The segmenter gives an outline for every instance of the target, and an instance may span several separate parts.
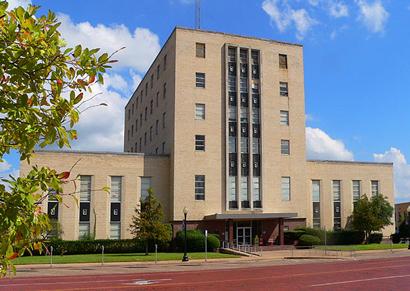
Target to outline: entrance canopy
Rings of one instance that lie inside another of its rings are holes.
[[[289,218],[295,218],[297,217],[297,213],[229,213],[221,214],[215,213],[215,214],[204,216],[205,221],[206,220],[241,220],[268,219]]]

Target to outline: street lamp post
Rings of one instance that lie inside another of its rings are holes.
[[[184,218],[184,255],[182,259],[183,262],[185,262],[189,261],[189,259],[187,255],[187,222],[186,217],[187,219],[188,210],[185,206],[183,210]]]

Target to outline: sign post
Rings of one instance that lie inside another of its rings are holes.
[[[205,262],[207,262],[207,242],[208,232],[209,231],[205,230]]]

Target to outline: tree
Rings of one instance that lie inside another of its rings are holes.
[[[78,137],[74,127],[79,120],[85,102],[84,93],[91,92],[91,85],[96,82],[103,83],[103,74],[113,61],[107,53],[99,53],[99,49],[82,48],[80,44],[74,48],[67,48],[58,30],[59,24],[55,14],[49,11],[47,15],[37,15],[38,7],[30,6],[26,9],[19,7],[9,11],[7,2],[0,0],[0,160],[12,150],[19,151],[21,161],[29,162],[35,146],[44,147],[55,144],[61,147],[70,147],[70,141]],[[25,252],[34,249],[42,251],[43,245],[40,236],[51,227],[48,218],[41,208],[41,204],[49,195],[53,195],[60,203],[62,195],[70,195],[62,191],[62,183],[74,182],[76,178],[70,178],[70,171],[59,173],[47,167],[33,167],[27,176],[17,178],[11,177],[2,181],[7,185],[0,185],[0,276],[5,275],[9,267],[15,271],[11,260]]]
[[[385,198],[382,194],[377,194],[369,199],[367,195],[363,195],[357,202],[354,208],[352,219],[352,227],[357,230],[364,232],[366,241],[371,233],[375,231],[380,231],[384,227],[392,224],[391,219],[393,212],[393,208],[388,201],[386,196]]]
[[[132,219],[132,223],[130,225],[130,230],[136,239],[142,240],[145,244],[146,254],[147,256],[149,248],[150,243],[161,243],[166,242],[171,240],[171,231],[169,225],[163,223],[163,211],[161,205],[154,195],[152,188],[148,188],[148,196],[144,199],[140,199],[140,207],[137,206],[135,209],[135,214]]]

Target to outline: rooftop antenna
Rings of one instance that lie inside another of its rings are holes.
[[[200,25],[200,12],[201,0],[195,0],[195,29],[199,29],[201,28]]]

